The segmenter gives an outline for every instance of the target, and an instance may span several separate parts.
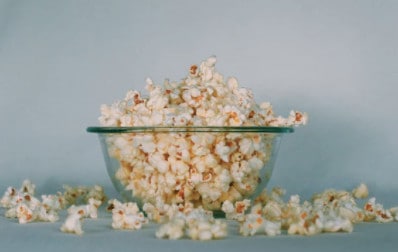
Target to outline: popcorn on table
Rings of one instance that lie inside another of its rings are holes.
[[[59,210],[61,209],[60,204],[61,200],[59,196],[54,195],[50,197],[51,196],[42,195],[42,202],[34,196],[35,192],[35,185],[28,180],[24,180],[20,189],[17,189],[13,187],[8,187],[6,191],[0,201],[2,207],[6,208],[5,216],[8,218],[18,218],[19,223],[23,224],[35,221],[55,222],[59,219],[58,214]]]
[[[160,196],[166,204],[175,204],[190,202],[210,210],[220,210],[223,202],[227,200],[233,202],[244,199],[253,193],[261,181],[261,171],[268,162],[272,151],[272,136],[254,133],[206,133],[136,134],[135,133],[111,136],[107,139],[110,155],[120,161],[120,167],[115,176],[127,190],[132,190],[133,196],[154,205]],[[113,104],[101,106],[100,124],[104,126],[222,126],[295,126],[307,123],[307,115],[298,111],[291,111],[287,118],[274,115],[271,104],[267,103],[256,104],[251,90],[239,87],[238,80],[232,77],[225,80],[223,76],[215,70],[216,57],[210,57],[198,65],[191,66],[188,74],[181,82],[171,82],[167,79],[162,86],[155,85],[151,79],[146,80],[149,97],[143,97],[139,91],[128,91],[124,99]]]
[[[173,216],[165,223],[160,226],[156,233],[156,238],[165,238],[174,240],[179,239],[186,237],[195,240],[206,240],[219,239],[223,238],[227,236],[227,226],[226,222],[213,218],[212,212],[205,210],[201,207],[184,211],[183,208],[175,207],[171,207],[175,211],[169,216]]]
[[[289,235],[313,235],[325,232],[352,232],[354,223],[365,221],[370,222],[387,222],[398,221],[398,207],[386,209],[373,197],[369,198],[362,208],[358,207],[355,199],[362,198],[368,196],[368,190],[365,184],[361,184],[351,192],[334,190],[329,190],[313,195],[311,201],[301,202],[299,195],[292,195],[286,203],[283,199],[286,190],[276,187],[269,192],[265,190],[252,202],[248,200],[237,201],[233,203],[227,200],[222,204],[222,209],[226,214],[226,218],[237,221],[239,225],[239,231],[242,236],[249,236],[260,234],[271,236],[280,235],[284,229]],[[115,199],[110,201],[108,209],[112,211],[112,228],[117,229],[141,229],[149,220],[162,223],[156,232],[157,238],[177,239],[186,238],[200,240],[220,239],[227,236],[227,222],[218,219],[214,219],[212,211],[205,210],[202,206],[195,206],[190,202],[175,204],[167,204],[159,197],[154,205],[150,203],[144,204],[144,210],[147,214],[148,220],[134,202],[122,203]],[[68,187],[65,194],[59,193],[55,195],[42,195],[40,200],[34,197],[34,185],[26,179],[19,190],[9,186],[0,201],[1,206],[7,209],[5,215],[10,218],[18,218],[19,224],[35,221],[47,221],[54,222],[58,220],[58,212],[65,208],[67,200],[62,195],[68,195],[76,200],[83,195],[91,195],[84,205],[71,205],[68,209],[68,215],[60,229],[63,232],[83,235],[82,222],[84,218],[97,218],[97,210],[104,198],[103,189],[93,187],[85,192],[93,193],[73,193],[85,191],[80,187],[73,188]]]
[[[355,199],[361,199],[368,196],[368,190],[366,184],[361,184],[351,192],[346,191],[326,190],[322,193],[314,194],[311,201],[305,201],[301,203],[299,195],[292,195],[287,202],[283,201],[284,190],[280,188],[275,188],[269,193],[265,190],[253,201],[254,205],[249,205],[243,201],[235,202],[235,205],[228,201],[224,202],[222,209],[226,214],[226,218],[238,221],[240,224],[239,232],[245,236],[251,236],[257,234],[265,234],[271,236],[280,234],[282,230],[286,230],[288,234],[313,235],[325,232],[352,232],[354,223],[366,221],[381,222],[390,222],[398,219],[398,207],[394,207],[386,210],[381,204],[377,203],[374,197],[370,198],[365,204],[363,208],[359,208]]]
[[[83,205],[72,205],[67,209],[68,215],[60,229],[62,232],[76,234],[81,236],[84,232],[82,228],[82,219],[87,218],[96,219],[98,215],[98,208],[102,203],[101,201],[94,198],[90,198],[87,200],[87,204]]]
[[[143,213],[139,211],[137,204],[132,202],[122,203],[115,199],[109,201],[108,209],[112,210],[112,227],[115,229],[124,229],[137,230],[142,228],[142,225],[148,223],[148,221],[145,217]]]
[[[82,196],[82,187],[73,188],[65,185],[65,192],[49,195],[41,195],[41,200],[35,197],[35,185],[28,180],[24,180],[20,189],[17,189],[13,187],[8,187],[0,201],[1,206],[7,209],[4,215],[8,218],[17,218],[19,223],[23,224],[36,221],[49,222],[55,222],[59,220],[59,212],[67,207],[71,202],[75,202],[78,197]],[[77,208],[92,218],[96,218],[98,206],[102,203],[100,199],[104,199],[105,195],[101,186],[94,186],[94,187],[85,189],[85,194],[83,195],[93,197],[89,199],[85,198],[81,201],[87,203],[87,205],[77,207],[73,205],[70,209]]]

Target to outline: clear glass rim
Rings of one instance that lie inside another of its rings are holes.
[[[281,127],[259,126],[148,126],[126,127],[109,127],[95,126],[91,126],[87,127],[86,131],[90,133],[102,133],[106,134],[123,133],[137,133],[160,132],[218,132],[239,132],[243,133],[247,132],[268,133],[294,133],[294,127]]]

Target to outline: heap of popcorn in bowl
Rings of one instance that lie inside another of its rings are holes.
[[[226,79],[215,69],[216,57],[210,57],[199,65],[192,65],[187,76],[179,82],[164,81],[163,87],[156,85],[148,78],[146,88],[150,96],[144,98],[139,91],[129,91],[123,99],[111,105],[102,105],[99,121],[103,127],[165,127],[171,130],[185,128],[188,132],[139,133],[107,134],[103,138],[107,156],[118,161],[118,167],[109,175],[126,190],[131,190],[133,198],[149,204],[177,204],[192,203],[195,207],[200,206],[208,210],[220,210],[223,202],[227,200],[233,202],[250,197],[268,182],[272,169],[273,159],[276,154],[278,137],[270,133],[245,131],[246,128],[261,127],[290,127],[305,124],[307,120],[307,115],[298,111],[292,111],[286,119],[275,115],[269,102],[257,104],[253,97],[253,93],[248,89],[239,87],[238,81],[233,77]],[[213,128],[209,128],[209,132],[194,132],[202,127],[216,127],[218,132],[211,132]],[[240,132],[230,132],[238,127]]]

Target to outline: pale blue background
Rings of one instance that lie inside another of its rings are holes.
[[[287,115],[290,109],[306,110],[310,116],[309,125],[284,138],[276,168],[269,186],[279,185],[287,188],[288,193],[298,193],[305,196],[330,187],[350,189],[360,182],[366,182],[375,196],[383,195],[386,205],[398,204],[398,168],[397,99],[398,87],[398,1],[389,0],[383,1],[219,1],[107,1],[103,0],[59,1],[0,0],[0,193],[10,185],[18,186],[24,178],[30,178],[42,192],[54,192],[64,183],[88,185],[98,183],[106,187],[109,193],[113,193],[105,168],[96,136],[85,132],[86,126],[97,125],[100,103],[110,103],[123,97],[128,89],[143,89],[146,77],[150,77],[158,84],[166,78],[177,80],[185,76],[190,64],[197,63],[211,55],[216,55],[218,59],[217,69],[226,76],[236,76],[241,85],[253,89],[257,101],[270,101],[278,114]]]

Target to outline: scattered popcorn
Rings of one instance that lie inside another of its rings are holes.
[[[127,229],[136,230],[141,229],[142,225],[147,223],[148,221],[144,216],[143,212],[140,212],[138,207],[136,203],[129,202],[127,203],[122,203],[115,199],[109,201],[109,205],[108,209],[111,209],[112,213],[112,227],[115,229]]]
[[[222,209],[226,214],[227,219],[237,220],[240,224],[239,233],[245,236],[251,236],[257,234],[276,235],[281,233],[281,230],[286,230],[288,234],[309,235],[313,235],[325,232],[352,232],[354,223],[366,221],[384,222],[398,221],[398,206],[385,210],[381,204],[377,203],[374,197],[369,199],[363,208],[358,207],[355,199],[362,198],[368,195],[368,190],[366,184],[361,184],[351,192],[346,191],[328,190],[313,195],[311,201],[305,201],[301,203],[299,195],[292,195],[286,203],[283,199],[284,190],[280,188],[274,188],[269,194],[265,189],[253,202],[253,206],[246,205],[244,209],[250,209],[248,213],[236,211],[237,209],[232,203],[227,201],[223,204]]]
[[[88,204],[84,205],[71,205],[68,209],[68,215],[65,221],[61,227],[60,229],[62,232],[75,234],[80,235],[81,235],[85,232],[82,230],[82,222],[83,218],[89,218],[96,219],[97,217],[97,211],[98,207],[103,203],[101,201],[94,198],[89,198],[88,200]]]
[[[376,198],[372,196],[364,206],[364,216],[365,214],[364,220],[367,221],[373,221],[380,222],[384,223],[393,221],[395,219],[394,218],[389,210],[385,210],[381,204],[377,203],[376,202]]]
[[[66,205],[70,205],[83,204],[88,203],[89,199],[92,198],[101,202],[101,204],[106,201],[106,196],[102,187],[98,185],[95,185],[91,187],[87,187],[83,186],[72,187],[68,185],[63,185],[64,191],[63,196]]]
[[[8,218],[17,218],[20,224],[23,224],[35,221],[54,222],[59,220],[58,213],[61,208],[53,203],[49,203],[49,201],[45,196],[42,201],[41,201],[34,196],[35,190],[35,185],[28,180],[24,180],[21,187],[19,190],[9,186],[0,201],[2,207],[6,208],[5,216]],[[58,197],[56,202],[59,202]]]
[[[68,214],[71,215],[78,213],[84,218],[89,218],[96,219],[98,215],[97,212],[98,208],[101,204],[101,201],[97,200],[93,198],[91,198],[88,200],[88,204],[84,205],[79,205],[77,206],[73,205],[68,208]]]
[[[227,200],[223,203],[221,208],[226,214],[226,218],[238,221],[239,225],[239,233],[246,237],[261,234],[271,236],[280,235],[284,230],[287,234],[308,235],[313,235],[325,232],[352,232],[354,223],[365,221],[386,223],[387,222],[398,221],[398,206],[387,209],[377,202],[375,197],[369,198],[362,208],[357,207],[355,199],[365,197],[356,195],[357,190],[367,189],[366,185],[362,184],[351,192],[346,191],[328,190],[313,195],[311,201],[301,202],[299,195],[292,195],[286,203],[283,199],[286,190],[279,188],[274,188],[268,193],[265,189],[254,201],[252,206],[250,200],[237,201],[233,203]],[[166,205],[159,196],[155,205],[147,203],[143,206],[148,216],[148,220],[134,202],[122,203],[117,200],[110,200],[108,210],[112,211],[112,228],[117,229],[129,229],[138,230],[150,220],[162,223],[156,232],[156,238],[175,239],[188,238],[196,240],[205,240],[220,239],[227,236],[227,223],[219,219],[214,219],[212,211],[205,210],[202,206],[195,206],[190,202]],[[2,207],[6,208],[5,215],[10,218],[17,218],[20,224],[36,221],[47,221],[54,222],[58,220],[58,212],[64,208],[66,200],[61,192],[55,195],[42,195],[40,200],[33,195],[36,187],[27,179],[19,190],[9,186],[0,201]],[[68,187],[66,195],[76,200],[85,195],[82,199],[89,195],[94,196],[87,199],[87,205],[73,205],[68,208],[68,215],[60,230],[67,233],[71,233],[80,235],[84,233],[82,229],[82,219],[87,218],[97,218],[97,210],[104,198],[103,191],[99,187],[88,190],[79,187],[73,189]],[[78,197],[72,196],[73,192],[77,192]]]
[[[99,199],[103,200],[105,198],[102,187],[96,186],[92,188],[83,189],[83,186],[76,189],[66,186],[65,189],[66,189],[65,193],[58,193],[54,195],[42,195],[40,200],[35,197],[35,185],[28,180],[24,180],[19,190],[12,187],[7,188],[7,189],[0,201],[2,207],[6,208],[5,215],[8,218],[16,218],[20,224],[23,224],[36,221],[49,222],[54,222],[59,220],[59,212],[64,209],[69,205],[69,202],[75,202],[78,197],[85,195],[84,201],[86,201],[87,196],[93,197],[88,199],[87,200],[87,205],[75,207],[73,204],[68,211],[70,212],[78,212],[85,217],[89,216],[92,218],[97,218],[97,208],[103,203]]]
[[[272,155],[275,137],[269,134],[257,133],[230,133],[220,132],[216,133],[194,132],[159,133],[131,133],[111,135],[106,138],[109,156],[120,162],[120,166],[114,176],[126,190],[132,190],[132,199],[156,205],[159,198],[164,204],[171,205],[189,202],[209,210],[220,210],[223,202],[228,201],[233,203],[248,198],[253,195],[260,183],[268,181],[271,170],[267,166]],[[147,85],[148,97],[143,97],[139,91],[128,91],[124,99],[111,105],[102,105],[99,121],[102,126],[125,127],[152,126],[263,126],[289,127],[307,124],[308,114],[293,110],[286,119],[275,115],[269,103],[256,104],[252,91],[239,87],[238,81],[234,78],[225,79],[215,68],[216,58],[211,56],[200,64],[191,66],[188,75],[181,82],[171,82],[167,79],[162,86],[155,85],[151,79],[146,79]]]
[[[281,223],[279,222],[274,222],[267,220],[264,218],[259,214],[253,213],[251,213],[246,216],[245,220],[241,223],[239,232],[244,236],[252,236],[256,234],[263,233],[269,236],[273,236],[281,234]]]
[[[156,233],[156,238],[179,239],[186,237],[195,240],[206,240],[219,239],[223,238],[227,236],[227,224],[223,221],[214,219],[212,213],[201,208],[190,209],[185,211],[181,211],[178,207],[171,208],[176,210],[169,221],[164,224],[160,226]]]

